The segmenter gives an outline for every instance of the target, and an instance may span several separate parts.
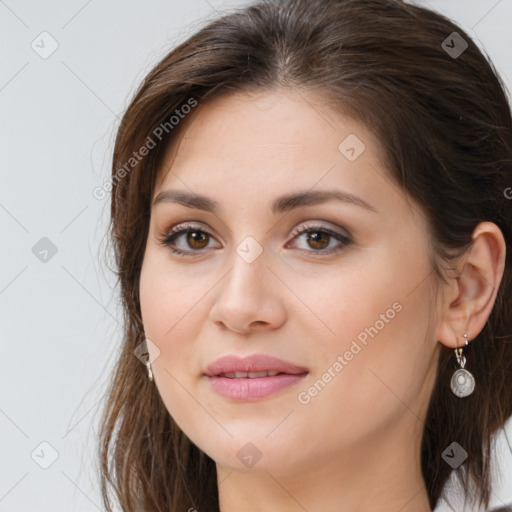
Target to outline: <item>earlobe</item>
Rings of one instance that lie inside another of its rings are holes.
[[[502,232],[495,223],[487,222],[482,222],[475,229],[472,236],[472,246],[460,259],[456,277],[450,279],[442,308],[437,339],[445,345],[451,348],[461,347],[464,343],[464,333],[470,341],[477,337],[485,325],[492,311],[503,275],[505,264],[506,246]]]

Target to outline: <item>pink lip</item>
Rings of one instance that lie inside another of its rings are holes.
[[[263,398],[296,384],[309,373],[307,369],[273,357],[261,354],[258,354],[243,358],[232,355],[221,357],[208,366],[205,373],[214,391],[225,397],[240,401],[251,401]],[[262,377],[230,378],[221,374],[237,372],[260,372],[262,371],[281,372],[277,375]]]

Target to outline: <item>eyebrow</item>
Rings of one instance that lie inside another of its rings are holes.
[[[302,191],[280,196],[273,201],[271,207],[272,214],[278,214],[282,213],[305,206],[315,205],[334,200],[338,200],[346,203],[353,204],[374,212],[378,213],[374,207],[359,197],[347,192],[336,190],[321,190],[317,191]],[[186,191],[167,189],[158,194],[153,202],[153,206],[163,203],[177,203],[189,208],[198,209],[217,214],[222,210],[219,203],[208,197],[198,194]]]

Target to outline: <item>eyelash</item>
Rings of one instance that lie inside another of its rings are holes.
[[[293,240],[305,233],[324,233],[342,242],[342,246],[334,249],[308,250],[300,249],[309,253],[319,253],[322,255],[330,255],[339,253],[353,242],[350,238],[340,233],[320,225],[306,226],[308,225],[300,225],[292,231]],[[202,250],[196,250],[186,251],[172,246],[175,240],[184,234],[192,232],[196,232],[203,233],[213,238],[211,234],[197,226],[183,223],[170,228],[171,234],[169,234],[169,230],[159,238],[159,243],[169,248],[172,253],[185,257],[194,257],[190,253],[197,253]],[[187,226],[186,229],[182,227]]]

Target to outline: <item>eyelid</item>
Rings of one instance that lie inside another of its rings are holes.
[[[314,229],[323,230],[329,232],[338,236],[344,237],[348,239],[352,239],[351,233],[346,229],[335,225],[332,227],[324,225],[325,223],[333,225],[331,222],[323,220],[313,220],[309,221],[302,222],[296,227],[292,231],[292,235],[296,236],[301,234],[302,232]]]
[[[286,244],[286,248],[291,243],[298,239],[304,233],[313,232],[319,232],[324,233],[337,240],[342,246],[328,249],[322,249],[317,251],[302,249],[297,249],[307,254],[318,254],[316,257],[336,255],[337,253],[342,252],[345,248],[353,243],[353,239],[346,229],[345,234],[341,232],[339,227],[335,228],[331,228],[324,225],[322,223],[327,221],[310,221],[314,224],[309,224],[303,223],[292,230],[292,240]]]
[[[291,235],[296,236],[307,230],[310,230],[315,228],[333,232],[335,234],[349,239],[353,238],[349,230],[344,227],[337,226],[336,224],[327,220],[317,219],[299,222],[297,226],[292,229]],[[211,233],[210,228],[204,228],[202,221],[183,221],[165,229],[165,236],[171,235],[188,229],[192,230],[203,231],[215,238],[213,234]],[[330,224],[335,227],[324,226],[324,223]]]
[[[197,255],[204,253],[204,250],[198,251],[190,250],[186,251],[176,248],[172,248],[171,245],[175,239],[179,238],[185,234],[192,231],[199,231],[205,233],[211,238],[216,239],[209,229],[204,228],[200,222],[194,223],[186,221],[184,222],[180,222],[173,226],[165,230],[162,234],[158,235],[158,243],[169,248],[170,251],[176,254],[181,254],[184,256],[194,256],[193,252],[198,254]]]
[[[204,227],[202,223],[183,222],[177,224],[171,228],[168,232],[169,237],[176,234],[180,234],[182,235],[188,232],[193,231],[198,231],[203,232],[207,234],[212,238],[216,239],[209,228]]]

